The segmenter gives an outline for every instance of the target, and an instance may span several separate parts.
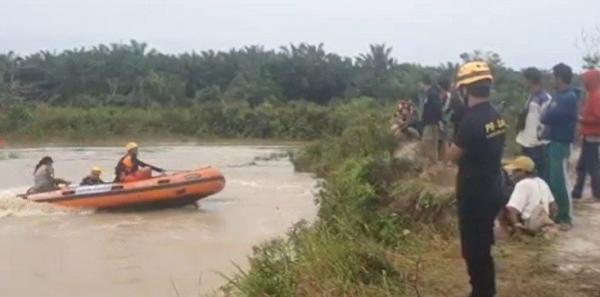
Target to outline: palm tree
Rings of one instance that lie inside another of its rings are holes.
[[[392,48],[388,47],[384,44],[371,44],[370,47],[370,52],[366,54],[362,54],[357,58],[357,62],[359,66],[373,69],[375,72],[375,74],[381,74],[391,69],[392,66],[396,64],[395,59],[391,57]]]
[[[15,75],[20,63],[22,60],[22,58],[15,55],[14,51],[10,51],[5,54],[0,54],[0,85],[5,82],[9,90],[10,89],[14,88],[15,80]]]
[[[583,31],[577,45],[583,53],[583,59],[584,68],[589,69],[600,67],[600,26],[599,24],[594,32],[590,33]]]
[[[487,51],[475,50],[470,53],[463,53],[459,56],[464,62],[481,61],[488,63],[491,67],[496,68],[503,67],[504,63],[498,53],[491,51]]]

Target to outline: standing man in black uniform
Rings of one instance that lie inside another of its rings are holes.
[[[456,188],[458,203],[462,253],[466,263],[472,288],[471,297],[493,297],[496,293],[494,260],[491,254],[491,249],[494,242],[493,228],[495,219],[502,206],[502,186],[501,161],[505,139],[506,123],[490,103],[489,100],[493,79],[489,66],[483,62],[468,62],[459,69],[457,77],[457,87],[467,109],[458,131],[457,137],[448,150],[448,158],[459,165]]]

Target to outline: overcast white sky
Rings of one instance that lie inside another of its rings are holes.
[[[477,1],[461,0],[235,0],[0,0],[0,52],[12,50],[25,55],[42,49],[59,50],[102,43],[123,42],[133,39],[148,42],[150,46],[164,52],[175,53],[194,50],[221,49],[257,44],[272,48],[297,42],[324,43],[327,50],[351,56],[367,51],[369,43],[386,43],[394,48],[393,54],[400,62],[416,62],[433,65],[448,61],[457,61],[460,53],[475,49],[494,50],[500,53],[507,64],[517,67],[534,65],[547,68],[560,61],[579,67],[581,52],[574,44],[583,30],[591,30],[600,25],[600,0],[481,0]]]

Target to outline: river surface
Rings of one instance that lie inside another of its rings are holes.
[[[212,165],[223,171],[227,181],[224,191],[200,201],[198,210],[192,207],[146,212],[128,212],[112,213],[65,209],[16,199],[14,194],[22,192],[31,184],[33,167],[42,156],[49,155],[54,158],[56,176],[78,182],[94,164],[104,168],[103,178],[111,181],[113,168],[123,152],[121,148],[62,148],[24,149],[0,152],[11,157],[0,161],[0,296],[128,296],[200,296],[212,292],[225,282],[220,273],[228,274],[236,270],[234,263],[245,267],[253,246],[271,238],[283,235],[295,222],[304,219],[312,222],[317,214],[313,199],[315,182],[309,175],[295,173],[288,159],[266,160],[268,156],[282,152],[280,147],[219,146],[142,147],[139,158],[147,162],[170,170],[191,169]]]

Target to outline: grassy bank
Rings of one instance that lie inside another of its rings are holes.
[[[83,108],[69,107],[50,107],[43,105],[14,104],[8,107],[0,114],[0,135],[12,142],[21,143],[61,142],[95,143],[108,140],[143,139],[174,141],[206,141],[228,139],[269,139],[283,141],[303,141],[315,139],[330,135],[339,135],[346,127],[358,121],[356,115],[369,116],[382,110],[381,105],[370,99],[365,98],[325,106],[304,102],[297,102],[274,104],[267,103],[254,107],[242,103],[234,104],[215,103],[182,108],[158,108],[106,107]]]
[[[308,147],[293,159],[297,169],[313,171],[323,178],[322,189],[319,195],[319,220],[311,227],[300,224],[291,231],[289,237],[267,243],[257,248],[251,262],[250,270],[241,272],[231,280],[227,293],[233,296],[408,296],[420,286],[418,274],[420,261],[417,255],[428,249],[429,233],[441,238],[451,238],[453,231],[450,212],[454,203],[450,192],[441,190],[417,180],[421,168],[416,161],[393,158],[396,143],[384,125],[372,119],[358,125],[346,128],[340,136],[330,138]]]
[[[346,127],[340,135],[329,137],[307,147],[292,159],[298,170],[315,172],[322,179],[321,190],[318,195],[319,219],[312,227],[300,222],[290,231],[287,237],[265,243],[255,248],[249,267],[230,277],[224,291],[227,296],[261,297],[270,296],[362,296],[367,297],[414,296],[466,296],[469,289],[456,231],[455,202],[452,188],[441,186],[436,175],[424,175],[418,159],[394,159],[394,151],[398,145],[384,124],[366,118],[364,122]],[[537,238],[520,240],[501,240],[495,251],[497,263],[500,296],[556,297],[563,296],[591,296],[579,284],[584,275],[575,276],[559,271],[553,256],[552,241]]]

